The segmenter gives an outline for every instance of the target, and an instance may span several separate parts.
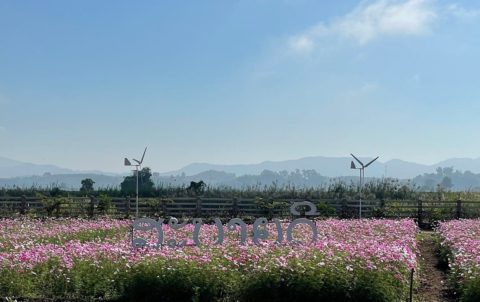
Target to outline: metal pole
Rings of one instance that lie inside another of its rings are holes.
[[[361,220],[362,216],[362,174],[363,168],[360,168],[360,177],[359,194],[359,217]]]
[[[139,201],[139,172],[138,168],[139,166],[137,164],[136,169],[136,218],[140,217],[139,216],[139,211],[138,207]]]
[[[413,302],[413,285],[414,271],[416,271],[412,268],[411,272],[410,281],[410,287],[409,298],[409,302]]]

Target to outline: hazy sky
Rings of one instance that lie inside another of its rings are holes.
[[[252,1],[12,1],[0,0],[0,156],[37,163],[50,163],[69,168],[126,172],[122,157],[139,157],[145,145],[150,147],[144,162],[156,171],[172,170],[192,162],[231,163],[252,163],[267,160],[284,160],[316,155],[345,156],[352,152],[365,157],[380,155],[383,160],[397,158],[429,164],[450,157],[480,157],[480,81],[480,4],[476,1],[437,1],[433,0],[377,1],[260,0]]]

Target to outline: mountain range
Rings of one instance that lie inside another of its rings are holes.
[[[4,157],[0,157],[0,178],[7,178],[24,176],[41,175],[45,173],[60,174],[64,174],[73,173],[74,171],[67,169],[58,167],[53,165],[35,164],[9,159]]]
[[[0,178],[12,178],[16,177],[37,176],[47,174],[68,174],[87,173],[100,174],[111,175],[115,174],[99,171],[94,170],[82,171],[76,171],[71,169],[59,167],[55,165],[49,164],[37,164],[19,161],[3,157],[0,156]]]
[[[354,176],[358,175],[358,171],[350,169],[350,162],[354,159],[350,157],[330,157],[316,156],[314,157],[306,157],[294,160],[276,161],[266,161],[256,164],[247,164],[225,165],[202,163],[192,163],[178,170],[162,173],[159,175],[180,175],[183,173],[190,176],[206,171],[221,171],[234,174],[238,176],[243,175],[259,175],[263,170],[277,171],[315,170],[321,175],[329,177]],[[451,158],[432,165],[427,165],[395,159],[383,162],[379,159],[366,169],[365,175],[369,177],[389,177],[403,179],[409,179],[425,173],[434,173],[437,168],[442,167],[452,167],[456,170],[465,171],[470,171],[474,173],[480,173],[480,158],[473,159],[469,158]],[[373,158],[361,158],[359,159],[365,164]],[[358,168],[358,163],[355,162]]]
[[[306,157],[294,160],[276,161],[267,161],[255,164],[246,164],[224,165],[205,163],[196,163],[190,164],[178,170],[161,173],[154,173],[153,181],[158,184],[181,185],[201,179],[210,184],[222,184],[235,186],[250,185],[263,181],[271,181],[282,177],[286,180],[303,178],[302,183],[307,185],[314,182],[308,180],[308,173],[299,178],[294,174],[307,170],[315,170],[318,175],[314,175],[315,181],[322,182],[329,178],[335,178],[349,176],[358,176],[358,170],[350,169],[351,157],[328,157],[317,156],[313,157]],[[118,186],[124,178],[120,175],[96,171],[77,171],[52,165],[41,165],[13,160],[0,156],[0,187],[23,186],[21,187],[61,185],[66,188],[79,188],[80,181],[85,178],[91,178],[95,180],[97,187]],[[480,173],[480,158],[473,159],[469,158],[451,158],[432,165],[427,165],[395,159],[383,162],[379,159],[366,169],[365,176],[370,177],[388,177],[402,179],[411,179],[427,173],[434,173],[438,167],[452,167],[456,170]],[[372,158],[359,158],[362,162],[367,163]]]

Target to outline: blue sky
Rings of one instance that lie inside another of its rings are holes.
[[[396,158],[430,164],[450,157],[480,157],[479,129],[480,93],[478,78],[480,67],[480,4],[475,1],[410,0],[402,1],[318,1],[314,0],[196,1],[5,1],[0,2],[0,156],[37,163],[50,163],[74,169],[126,172],[122,162],[124,156],[140,156],[144,146],[150,147],[144,162],[156,171],[173,170],[192,162],[229,163],[253,163],[265,160],[284,160],[316,155],[346,156],[351,152],[364,156],[380,155],[383,161]]]

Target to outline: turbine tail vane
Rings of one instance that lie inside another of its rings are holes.
[[[352,157],[359,163],[360,163],[361,166],[364,167],[364,165],[355,155],[351,154]]]

